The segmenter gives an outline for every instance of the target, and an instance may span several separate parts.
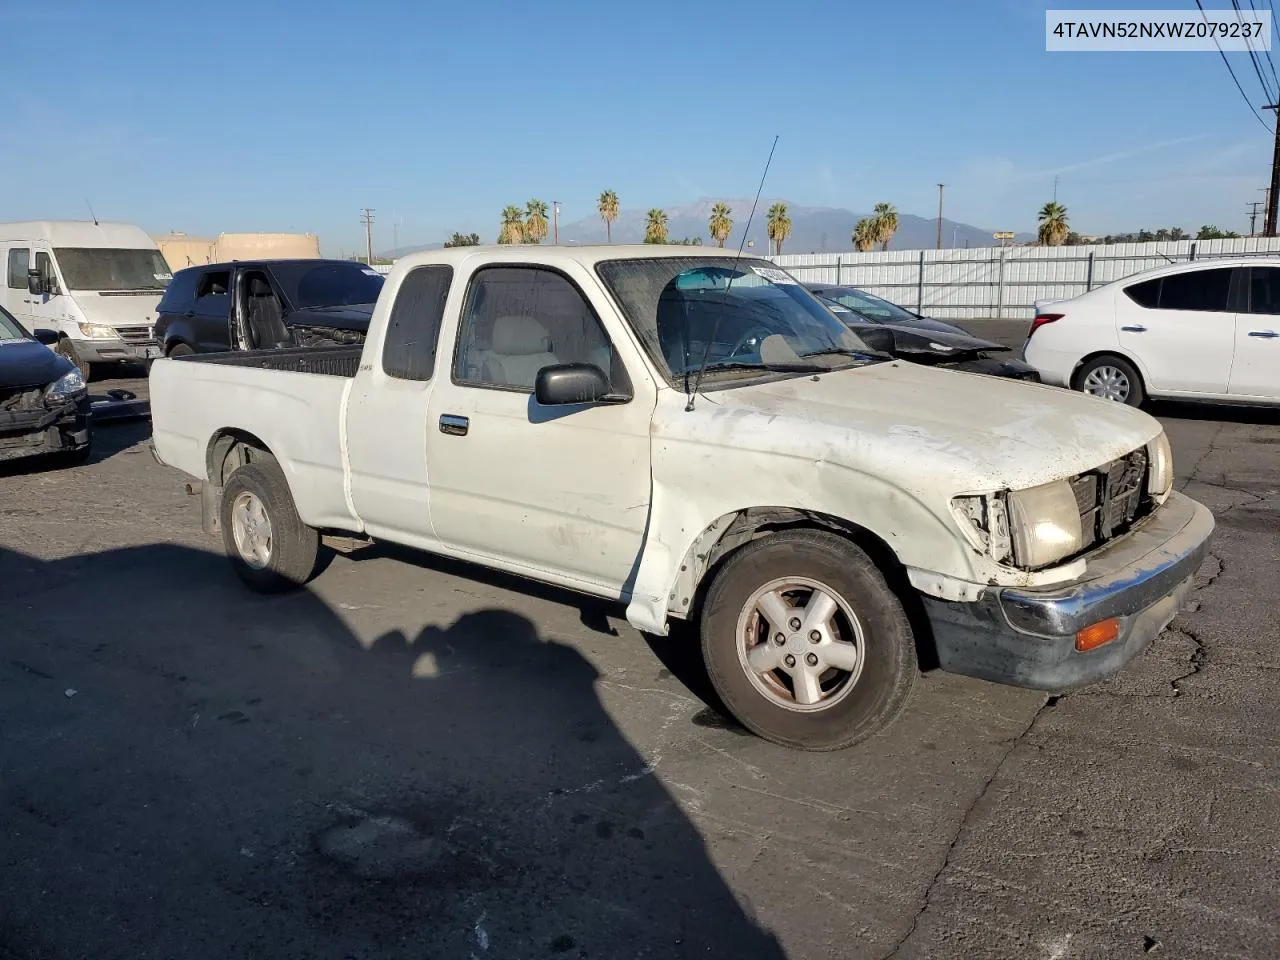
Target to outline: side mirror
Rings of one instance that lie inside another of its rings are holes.
[[[893,331],[885,327],[870,324],[853,327],[853,331],[864,344],[871,349],[880,353],[893,355],[896,347]]]
[[[57,331],[46,328],[38,328],[33,331],[33,338],[43,344],[50,347],[54,346],[58,343],[59,337]]]
[[[535,383],[535,399],[542,406],[580,404],[598,402],[610,398],[611,387],[608,378],[600,368],[592,364],[580,363],[549,365],[538,371]]]
[[[27,275],[27,284],[28,292],[33,295],[38,295],[44,292],[42,289],[42,279],[41,274],[38,268],[29,268]]]

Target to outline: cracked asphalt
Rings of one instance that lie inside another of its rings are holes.
[[[1280,957],[1280,806],[1275,585],[1280,579],[1280,412],[1158,407],[1173,444],[1179,487],[1212,507],[1220,524],[1212,556],[1200,571],[1193,605],[1124,674],[1103,685],[1057,698],[934,673],[922,678],[908,711],[889,731],[841,754],[799,755],[749,737],[710,709],[689,636],[645,640],[612,608],[464,566],[378,547],[335,558],[305,593],[262,599],[243,590],[199,525],[199,501],[145,451],[145,422],[101,429],[93,462],[77,469],[5,469],[0,479],[0,959],[60,958],[687,957],[769,958]]]

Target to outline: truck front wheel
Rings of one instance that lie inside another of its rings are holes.
[[[252,462],[238,469],[226,481],[221,502],[220,517],[225,549],[237,573],[246,584],[255,590],[268,593],[281,592],[304,585],[314,572],[319,548],[319,534],[300,520],[283,473],[274,461]]]
[[[703,655],[711,681],[730,712],[751,731],[766,739],[794,748],[817,751],[847,748],[887,725],[904,709],[917,673],[913,633],[901,603],[871,559],[852,542],[826,531],[792,530],[757,539],[733,555],[714,578],[704,602],[701,627]]]

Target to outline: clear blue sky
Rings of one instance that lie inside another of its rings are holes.
[[[1246,202],[1263,198],[1272,142],[1239,96],[1218,53],[1045,53],[1043,10],[1070,4],[1006,0],[809,3],[571,2],[373,3],[285,0],[196,4],[91,0],[2,0],[8,121],[0,129],[0,219],[84,218],[89,197],[100,218],[133,221],[154,232],[313,231],[329,254],[363,247],[358,208],[376,207],[375,248],[390,248],[394,218],[400,245],[439,241],[455,228],[495,239],[501,206],[535,197],[561,200],[565,223],[592,214],[600,190],[614,188],[624,208],[685,204],[700,197],[751,195],[774,133],[782,136],[766,192],[798,204],[842,206],[861,212],[886,199],[903,212],[933,216],[937,181],[946,182],[946,216],[992,229],[1033,229],[1035,209],[1051,196],[1055,174],[1074,228],[1086,233],[1208,223],[1244,230]],[[1254,105],[1266,102],[1246,55],[1230,57]],[[1181,0],[1121,6],[1181,7]]]

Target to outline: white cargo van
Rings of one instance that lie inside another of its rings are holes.
[[[76,363],[87,381],[92,364],[149,360],[161,354],[152,332],[158,301],[171,279],[171,269],[147,233],[135,225],[92,221],[37,221],[0,223],[0,260],[6,267],[5,283],[0,288],[0,301],[30,333],[39,327],[54,330],[60,335],[55,349]]]

